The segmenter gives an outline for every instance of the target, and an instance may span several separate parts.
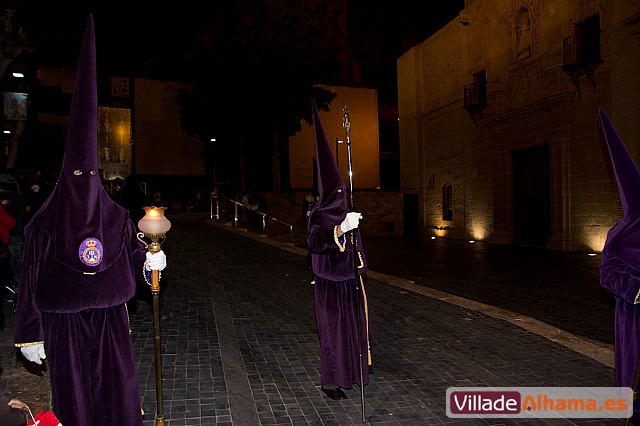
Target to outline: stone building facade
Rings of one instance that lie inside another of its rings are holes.
[[[406,52],[397,62],[401,159],[401,182],[406,219],[413,220],[420,234],[487,241],[493,243],[535,246],[556,250],[597,252],[602,249],[608,230],[622,214],[617,187],[596,109],[602,105],[636,159],[640,161],[640,0],[467,0],[461,13],[427,40]]]

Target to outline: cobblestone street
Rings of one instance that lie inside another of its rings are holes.
[[[319,389],[319,352],[313,307],[313,289],[303,250],[211,223],[204,215],[171,216],[172,228],[163,247],[168,257],[168,267],[162,274],[161,317],[164,411],[168,425],[339,425],[362,424],[359,387],[347,390],[348,400],[329,401]],[[493,419],[453,419],[446,416],[446,389],[453,386],[536,386],[615,386],[609,344],[557,330],[556,340],[538,320],[516,313],[509,319],[505,311],[430,288],[416,281],[374,270],[376,254],[369,262],[372,271],[366,285],[369,304],[375,372],[365,389],[367,422],[373,424],[407,425],[460,424],[624,424],[623,420]],[[152,312],[149,295],[144,293],[130,309],[131,325],[146,425],[153,425],[156,405]],[[27,371],[12,347],[12,318],[2,333],[0,390],[14,393],[33,406],[48,406],[48,384],[46,372],[40,375]]]

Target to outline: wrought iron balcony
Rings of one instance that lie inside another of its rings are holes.
[[[563,42],[563,71],[570,73],[585,70],[602,62],[600,50],[600,31],[586,31],[577,33],[565,38]]]
[[[562,70],[568,74],[572,82],[575,86],[579,95],[581,94],[579,79],[580,75],[586,75],[592,85],[594,93],[596,89],[595,79],[593,74],[598,65],[603,62],[600,50],[600,30],[590,30],[580,32],[567,37],[563,41],[563,65]]]
[[[474,83],[469,83],[464,86],[464,108],[468,110],[478,110],[487,105],[486,88],[486,84]]]
[[[482,82],[474,83],[465,84],[464,89],[464,104],[463,108],[467,111],[469,115],[473,120],[477,128],[477,122],[479,118],[482,118],[482,110],[487,104],[487,96],[486,83]]]

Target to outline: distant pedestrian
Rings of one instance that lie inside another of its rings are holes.
[[[304,198],[303,202],[302,213],[302,218],[305,224],[308,222],[309,217],[312,208],[315,203],[315,198],[312,193],[308,193]]]
[[[16,223],[15,219],[10,215],[4,207],[6,204],[6,200],[2,200],[2,193],[0,193],[0,297],[0,329],[4,328],[5,318],[3,307],[4,298],[7,293],[6,290],[6,286],[11,286],[13,277],[10,260],[9,243],[11,230],[15,227]]]
[[[368,376],[372,366],[368,321],[368,310],[363,275],[366,270],[366,259],[359,234],[352,231],[357,229],[362,215],[357,212],[348,212],[346,187],[334,160],[314,103],[313,104],[314,121],[316,140],[316,158],[318,173],[318,187],[320,198],[311,211],[308,226],[308,244],[315,281],[315,311],[320,343],[320,379],[322,391],[331,399],[342,399],[347,397],[341,388],[351,388],[354,383],[362,387],[368,383]],[[354,248],[354,239],[357,244],[357,260]],[[362,368],[363,384],[359,377]],[[356,282],[356,268],[359,282]]]
[[[27,188],[23,192],[27,199],[27,206],[25,218],[25,226],[31,218],[39,209],[49,194],[51,188],[47,186],[42,174],[36,174],[31,180]]]
[[[160,207],[167,207],[167,203],[161,191],[160,190],[156,190],[152,195],[151,206]]]
[[[132,221],[137,224],[138,222],[145,214],[144,209],[147,205],[146,198],[143,188],[135,175],[131,175],[125,179],[123,188],[120,195],[119,200],[120,204],[129,211],[129,214]]]
[[[11,174],[0,174],[0,189],[3,195],[3,204],[9,214],[15,219],[16,223],[10,234],[10,239],[8,243],[12,273],[12,281],[11,286],[17,290],[21,264],[23,245],[24,224],[27,212],[27,200],[26,196],[22,194],[20,187],[16,179]]]
[[[248,209],[247,213],[248,217],[247,230],[256,230],[260,229],[260,221],[261,217],[259,213],[259,197],[257,193],[251,192],[248,197]]]
[[[305,196],[303,201],[302,216],[303,221],[306,227],[308,223],[312,208],[316,202],[316,198],[310,193]],[[308,270],[312,272],[311,253],[307,247],[306,261],[306,265]],[[316,278],[312,277],[311,282],[315,285],[315,279]]]
[[[637,394],[638,384],[636,379],[640,365],[640,192],[640,170],[606,115],[600,107],[599,112],[621,198],[624,215],[609,231],[602,252],[600,267],[600,281],[602,286],[612,292],[616,299],[615,314],[615,363],[616,385],[620,387],[631,387]],[[640,398],[635,398],[630,424],[640,424]]]

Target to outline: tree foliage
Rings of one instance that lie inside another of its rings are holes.
[[[326,53],[337,49],[326,33],[336,26],[326,25],[330,17],[318,12],[317,7],[329,8],[334,2],[325,3],[310,1],[296,2],[257,0],[246,0],[239,2],[229,2],[223,19],[204,22],[189,55],[193,70],[194,90],[180,92],[178,100],[183,128],[189,134],[196,135],[207,145],[214,136],[219,147],[208,147],[218,163],[226,162],[240,143],[245,153],[269,153],[276,156],[281,142],[301,129],[301,121],[311,121],[311,98],[315,99],[320,108],[327,109],[335,95],[317,84],[331,82],[332,64],[325,60]],[[279,170],[270,170],[274,175]]]

